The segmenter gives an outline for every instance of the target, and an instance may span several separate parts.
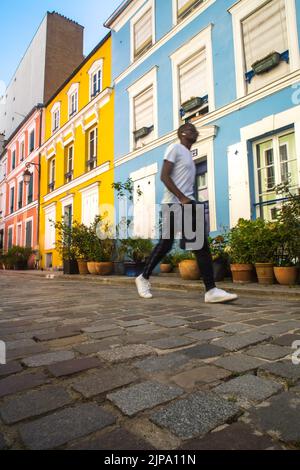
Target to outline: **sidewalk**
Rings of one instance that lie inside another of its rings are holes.
[[[300,285],[292,286],[282,286],[277,284],[271,285],[261,285],[257,283],[245,284],[234,284],[228,279],[223,282],[218,283],[218,287],[226,290],[230,292],[236,292],[241,295],[250,296],[270,298],[281,298],[292,300],[300,300]],[[89,282],[98,283],[115,286],[120,285],[134,285],[134,278],[114,275],[110,276],[80,275],[65,275],[59,271],[13,271],[8,270],[4,271],[0,270],[0,275],[35,277],[41,277],[54,276],[55,279],[60,278],[64,280],[81,280]],[[197,291],[204,292],[204,287],[201,281],[186,281],[175,275],[158,274],[151,278],[151,284],[154,289],[168,290],[179,291],[177,290],[190,291]]]

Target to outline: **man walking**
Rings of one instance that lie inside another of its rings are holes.
[[[167,150],[164,158],[164,162],[161,175],[161,180],[166,187],[162,203],[171,206],[175,204],[179,204],[183,207],[188,204],[195,204],[194,191],[196,172],[195,164],[192,157],[191,148],[198,138],[198,132],[194,125],[190,123],[186,123],[178,129],[178,137],[181,143],[171,145]],[[204,284],[206,289],[205,298],[205,303],[221,303],[236,300],[238,295],[229,293],[216,287],[214,280],[212,260],[208,241],[205,234],[204,243],[202,249],[193,251],[202,274]],[[171,212],[169,237],[162,237],[150,256],[143,273],[136,280],[136,284],[139,295],[143,298],[148,299],[152,298],[149,279],[154,269],[172,248],[175,237],[175,214]]]

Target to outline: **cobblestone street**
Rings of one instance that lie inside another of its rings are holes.
[[[1,302],[0,307],[0,339],[6,343],[8,364],[0,366],[0,449],[103,449],[108,450],[195,449],[287,449],[300,448],[300,366],[293,365],[291,358],[293,341],[300,340],[300,302],[277,298],[273,300],[242,297],[231,305],[204,305],[202,293],[154,289],[154,299],[147,301],[138,298],[133,286],[111,286],[79,280],[32,278],[21,274],[7,275],[0,271]]]

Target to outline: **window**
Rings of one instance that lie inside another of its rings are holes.
[[[241,0],[233,5],[229,10],[232,16],[235,54],[235,67],[238,98],[258,90],[292,72],[300,68],[299,42],[297,26],[296,0],[271,0],[267,1],[257,0]]]
[[[56,206],[52,206],[45,209],[45,227],[44,244],[45,250],[50,250],[55,248],[55,244],[56,232],[54,224],[55,224],[56,218]]]
[[[269,56],[272,52],[276,52],[282,55],[287,52],[289,48],[288,43],[286,14],[285,7],[285,0],[273,0],[252,14],[242,22],[246,73],[252,71],[255,63]],[[274,80],[274,74],[277,77],[284,75],[289,72],[288,55],[284,64],[283,62],[271,73],[265,73],[259,76],[259,84],[260,86]],[[256,76],[252,77],[251,82],[248,74],[248,91],[252,91],[258,87],[255,86]]]
[[[16,167],[16,152],[15,149],[12,153],[12,172]]]
[[[98,186],[92,187],[86,189],[82,191],[82,223],[87,226],[90,226],[94,222],[95,218],[99,213],[99,191]]]
[[[182,20],[187,16],[196,8],[201,4],[205,2],[207,0],[176,0],[177,4],[177,16],[178,20]]]
[[[12,187],[10,189],[10,214],[14,212],[14,201],[15,193],[15,189],[16,188]]]
[[[22,246],[22,223],[18,223],[20,224],[17,224],[17,238],[16,242],[18,246]]]
[[[70,204],[64,207],[64,221],[66,225],[70,228],[71,228],[72,224],[72,204]]]
[[[146,74],[128,88],[130,111],[130,151],[141,148],[154,140],[158,138],[157,88],[157,67],[155,66]]]
[[[152,86],[134,98],[134,131],[135,147],[137,148],[144,145],[149,142],[153,140],[153,138],[151,135],[154,129],[154,118],[153,95],[153,86]]]
[[[49,183],[48,184],[49,192],[51,192],[54,190],[55,186],[55,158],[52,158],[49,162],[48,172],[49,176],[49,180],[48,178]]]
[[[273,220],[276,214],[276,209],[279,203],[275,200],[278,198],[274,189],[276,185],[289,182],[292,192],[297,191],[298,186],[297,179],[297,160],[295,142],[295,133],[287,134],[276,136],[255,145],[256,163],[256,198],[257,216],[261,217],[267,220]]]
[[[94,62],[88,71],[90,84],[90,95],[91,99],[95,98],[102,90],[103,86],[103,77],[102,73],[103,67],[103,59],[99,59]]]
[[[19,182],[18,191],[18,209],[21,209],[23,204],[23,181],[21,181]]]
[[[26,228],[25,243],[26,247],[32,247],[32,220],[28,220],[27,222],[26,220]]]
[[[30,180],[28,185],[27,200],[27,204],[31,204],[33,201],[33,174],[31,174]]]
[[[30,133],[29,138],[29,153],[31,153],[35,148],[35,132],[33,129]]]
[[[56,132],[59,128],[60,124],[60,109],[57,109],[53,111],[52,118],[52,133]]]
[[[137,21],[136,21],[133,27],[134,43],[134,59],[138,58],[142,55],[151,47],[153,43],[152,22],[152,8],[151,8]]]
[[[88,137],[88,159],[87,163],[88,171],[90,171],[97,167],[97,156],[98,136],[98,130],[99,129],[95,128],[89,132]]]
[[[99,69],[97,71],[92,74],[91,81],[92,81],[91,86],[92,93],[91,96],[93,98],[102,91],[102,71],[103,70]]]
[[[205,49],[199,52],[179,66],[178,74],[179,73],[180,98],[181,110],[181,116],[185,118],[192,115],[200,114],[208,113],[208,91],[207,74],[206,53]]]
[[[70,95],[69,100],[69,117],[71,117],[75,114],[77,113],[78,109],[78,92],[76,91]]]
[[[184,44],[171,55],[173,86],[173,109],[174,129],[177,129],[182,123],[182,121],[214,111],[215,107],[214,88],[214,84],[212,42],[212,24],[209,24],[206,28]]]
[[[71,181],[73,177],[73,169],[74,151],[74,147],[73,145],[69,147],[68,147],[66,151],[66,162],[65,166],[66,170],[65,177],[65,182],[67,183]]]
[[[12,248],[13,244],[13,227],[9,227],[8,230],[8,249]]]
[[[20,144],[20,161],[23,161],[25,157],[25,144],[23,140]]]

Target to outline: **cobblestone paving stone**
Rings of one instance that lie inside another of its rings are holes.
[[[226,305],[209,305],[203,303],[203,294],[196,292],[154,290],[154,298],[147,302],[139,299],[133,286],[112,286],[87,282],[75,277],[71,279],[35,277],[20,273],[7,273],[0,271],[1,288],[0,339],[7,343],[7,365],[0,365],[0,449],[52,449],[61,448],[129,450],[142,449],[261,449],[298,448],[300,440],[300,366],[293,365],[291,359],[293,341],[300,339],[300,311],[297,302],[278,298],[272,300],[242,297],[237,302]]]

